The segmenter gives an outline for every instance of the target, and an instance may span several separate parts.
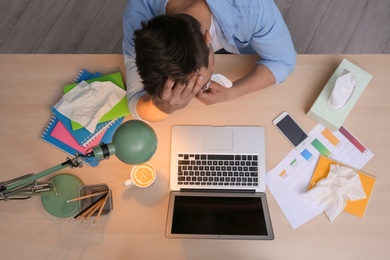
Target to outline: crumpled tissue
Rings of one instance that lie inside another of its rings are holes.
[[[348,101],[352,95],[354,91],[357,81],[355,76],[349,71],[344,69],[341,76],[337,78],[336,82],[329,96],[328,101],[328,108],[333,111],[335,111],[341,109]]]
[[[55,109],[62,114],[72,120],[80,124],[93,134],[101,117],[112,109],[122,98],[126,96],[126,91],[120,88],[111,82],[104,82],[96,81],[89,84],[85,81],[82,81],[76,86],[62,97],[54,106]]]
[[[216,82],[221,85],[227,88],[233,87],[232,86],[233,84],[228,78],[221,74],[214,74],[212,75],[210,80]]]
[[[359,175],[357,172],[350,168],[336,164],[331,164],[329,173],[327,177],[321,180],[312,188],[306,194],[318,204],[324,211],[330,220],[332,222],[345,207],[348,200],[352,201],[366,198],[366,195],[362,186]]]

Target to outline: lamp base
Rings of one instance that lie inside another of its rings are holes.
[[[79,191],[80,187],[84,185],[81,179],[74,175],[70,174],[61,174],[54,176],[51,180],[53,183],[55,189],[55,193],[48,193],[41,196],[42,203],[46,211],[50,214],[57,217],[62,218],[67,218],[72,216],[76,214],[79,210],[79,204],[77,201],[68,203],[65,201],[75,198],[79,196]]]

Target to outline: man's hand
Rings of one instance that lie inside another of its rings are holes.
[[[257,65],[250,73],[234,82],[232,87],[227,88],[217,83],[212,81],[209,88],[205,91],[200,91],[196,97],[203,103],[207,105],[214,104],[222,102],[229,101],[249,93],[265,88],[274,84],[276,80],[273,74],[268,68],[263,65]]]
[[[213,81],[211,81],[211,83],[208,89],[204,91],[200,90],[196,96],[201,102],[207,105],[209,105],[227,101],[233,98],[231,95],[232,89],[227,88]]]
[[[192,99],[199,91],[202,87],[201,82],[203,78],[196,73],[191,76],[187,85],[183,84],[176,83],[169,79],[166,82],[162,93],[160,98],[158,97],[152,97],[152,101],[155,106],[165,113],[170,114],[177,110],[181,109],[187,106]]]

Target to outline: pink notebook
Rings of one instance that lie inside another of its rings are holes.
[[[99,144],[106,130],[100,134],[93,140],[89,143],[89,145],[85,147],[80,145],[68,131],[65,126],[60,122],[62,121],[58,121],[56,125],[50,134],[53,137],[66,144],[70,146],[81,153],[85,154],[87,150]]]

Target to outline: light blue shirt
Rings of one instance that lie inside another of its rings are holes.
[[[296,54],[290,34],[286,25],[275,3],[271,0],[206,0],[218,29],[216,32],[217,36],[226,49],[237,53],[246,54],[256,53],[261,57],[257,64],[262,64],[271,70],[275,77],[277,84],[283,82],[295,67],[296,59]],[[125,12],[123,20],[124,34],[123,47],[127,76],[128,99],[137,96],[136,100],[146,92],[139,93],[143,86],[133,81],[140,81],[139,75],[134,75],[135,65],[135,54],[133,36],[134,31],[141,28],[141,21],[147,21],[159,15],[165,14],[168,0],[129,0]],[[134,101],[132,106],[129,102],[129,107],[133,115],[136,116],[135,106]],[[132,70],[130,79],[128,73]]]

